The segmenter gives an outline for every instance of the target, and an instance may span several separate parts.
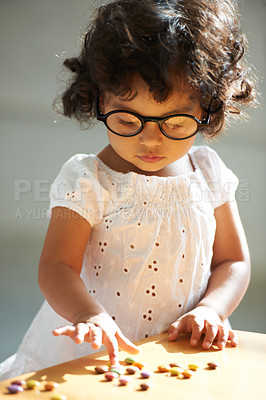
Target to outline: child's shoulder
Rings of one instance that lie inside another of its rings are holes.
[[[207,174],[213,175],[214,174],[219,176],[223,169],[227,169],[225,165],[216,151],[209,147],[204,145],[194,146],[190,149],[189,154],[196,169],[200,169],[202,173]]]
[[[92,154],[84,154],[80,153],[72,156],[68,159],[64,163],[61,168],[59,174],[62,177],[76,177],[82,175],[86,175],[88,171],[94,171],[97,166],[97,159],[96,155]]]

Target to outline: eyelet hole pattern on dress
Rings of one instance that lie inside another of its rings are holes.
[[[98,244],[101,248],[101,252],[104,252],[104,248],[108,246],[107,242],[105,241],[106,242],[99,241]]]
[[[153,285],[149,288],[151,289],[146,289],[145,293],[148,295],[151,295],[152,297],[156,297],[156,295],[157,295],[155,291],[156,287],[157,286]]]
[[[95,275],[97,278],[99,276],[99,272],[101,269],[102,268],[100,264],[99,266],[94,265]]]
[[[144,314],[142,315],[143,319],[148,321],[151,322],[153,318],[152,314],[153,312],[153,310],[151,309],[149,309],[146,314]]]

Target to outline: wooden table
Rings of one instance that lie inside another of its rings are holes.
[[[127,386],[119,386],[117,381],[108,382],[104,379],[104,375],[97,375],[94,370],[95,366],[107,364],[108,358],[106,351],[38,371],[23,375],[18,379],[35,379],[42,382],[38,390],[26,390],[13,396],[18,399],[31,399],[40,400],[51,399],[52,392],[44,392],[44,385],[47,380],[53,380],[60,384],[54,393],[66,394],[68,400],[92,400],[117,399],[129,400],[139,399],[152,400],[172,398],[174,396],[179,400],[201,399],[208,400],[224,399],[259,400],[266,400],[266,334],[238,331],[239,341],[239,346],[235,349],[228,344],[224,350],[220,351],[214,346],[208,351],[202,349],[200,345],[196,348],[192,348],[189,343],[189,337],[184,335],[175,342],[168,342],[167,335],[163,334],[135,342],[141,347],[142,352],[138,357],[139,361],[146,364],[146,369],[154,372],[152,379],[155,386],[147,391],[139,390],[140,386],[145,380],[140,378],[139,374],[132,376],[132,382]],[[176,377],[172,377],[167,373],[157,373],[157,366],[161,364],[168,364],[175,362],[180,363],[185,367],[191,363],[199,363],[201,366],[191,379],[180,379]],[[7,400],[9,395],[6,388],[13,379],[0,382],[0,398]],[[217,361],[221,365],[215,370],[206,369],[206,364],[211,361]],[[124,359],[129,355],[121,351],[120,356],[121,364],[125,365]]]

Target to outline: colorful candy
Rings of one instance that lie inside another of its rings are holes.
[[[153,374],[151,371],[143,370],[140,372],[140,374],[143,379],[147,379],[151,377]]]
[[[53,381],[50,381],[46,383],[45,386],[45,390],[47,391],[51,391],[58,387],[59,386],[58,383],[57,383]]]
[[[36,380],[27,380],[26,383],[27,388],[29,389],[33,389],[37,388],[40,384],[40,382]]]
[[[151,382],[147,382],[140,384],[140,386],[141,390],[147,390],[151,388],[152,386],[153,388],[153,383]]]
[[[133,364],[133,363],[138,361],[136,358],[132,357],[127,357],[124,361],[128,364]]]
[[[201,365],[194,363],[192,363],[188,365],[188,369],[192,370],[193,371],[197,371],[198,368],[199,370],[200,366]]]
[[[141,363],[136,361],[132,363],[132,365],[138,367],[140,370],[144,368],[144,364]]]
[[[219,367],[219,363],[214,362],[210,362],[208,363],[207,364],[208,368],[211,369],[217,369],[215,368]]]
[[[169,365],[171,368],[174,367],[182,368],[183,370],[183,366],[181,364],[175,363],[170,363]]]
[[[183,369],[178,367],[171,367],[169,371],[171,376],[176,376],[180,375],[183,371]]]
[[[118,374],[119,375],[124,375],[125,371],[125,369],[121,366],[117,366],[115,367],[110,369],[111,372],[114,372]]]
[[[138,367],[134,366],[130,365],[132,366],[130,366],[126,368],[126,372],[129,374],[135,374],[135,373],[140,371],[140,369]]]
[[[163,373],[164,372],[169,372],[169,370],[170,368],[165,365],[159,365],[157,368],[158,371]]]
[[[104,366],[96,366],[95,368],[95,372],[98,374],[102,374],[108,372],[109,370],[108,366],[102,365]]]
[[[119,378],[119,382],[121,386],[125,386],[129,383],[131,382],[131,378],[130,378],[126,376],[122,376]]]
[[[66,400],[67,398],[67,396],[63,394],[54,394],[51,398],[51,400]]]
[[[194,371],[191,370],[191,369],[187,369],[183,371],[182,374],[185,379],[189,379],[190,378],[194,375]]]
[[[105,373],[105,378],[107,381],[111,381],[119,377],[119,374],[113,371],[108,371],[110,372]]]
[[[22,386],[26,384],[26,381],[24,380],[16,380],[12,382],[11,381],[11,385],[17,385]]]
[[[23,390],[22,386],[20,385],[15,384],[11,384],[11,385],[7,387],[8,391],[12,394],[19,393],[17,392],[22,392]]]

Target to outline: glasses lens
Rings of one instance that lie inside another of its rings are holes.
[[[141,121],[135,116],[132,114],[124,112],[118,112],[110,115],[107,119],[106,123],[109,129],[116,133],[120,134],[125,136],[135,134],[141,129],[142,125]]]
[[[173,138],[180,139],[188,137],[196,132],[198,127],[197,122],[192,118],[184,116],[179,116],[175,117],[171,117],[165,120],[162,125],[162,129],[168,136]]]

